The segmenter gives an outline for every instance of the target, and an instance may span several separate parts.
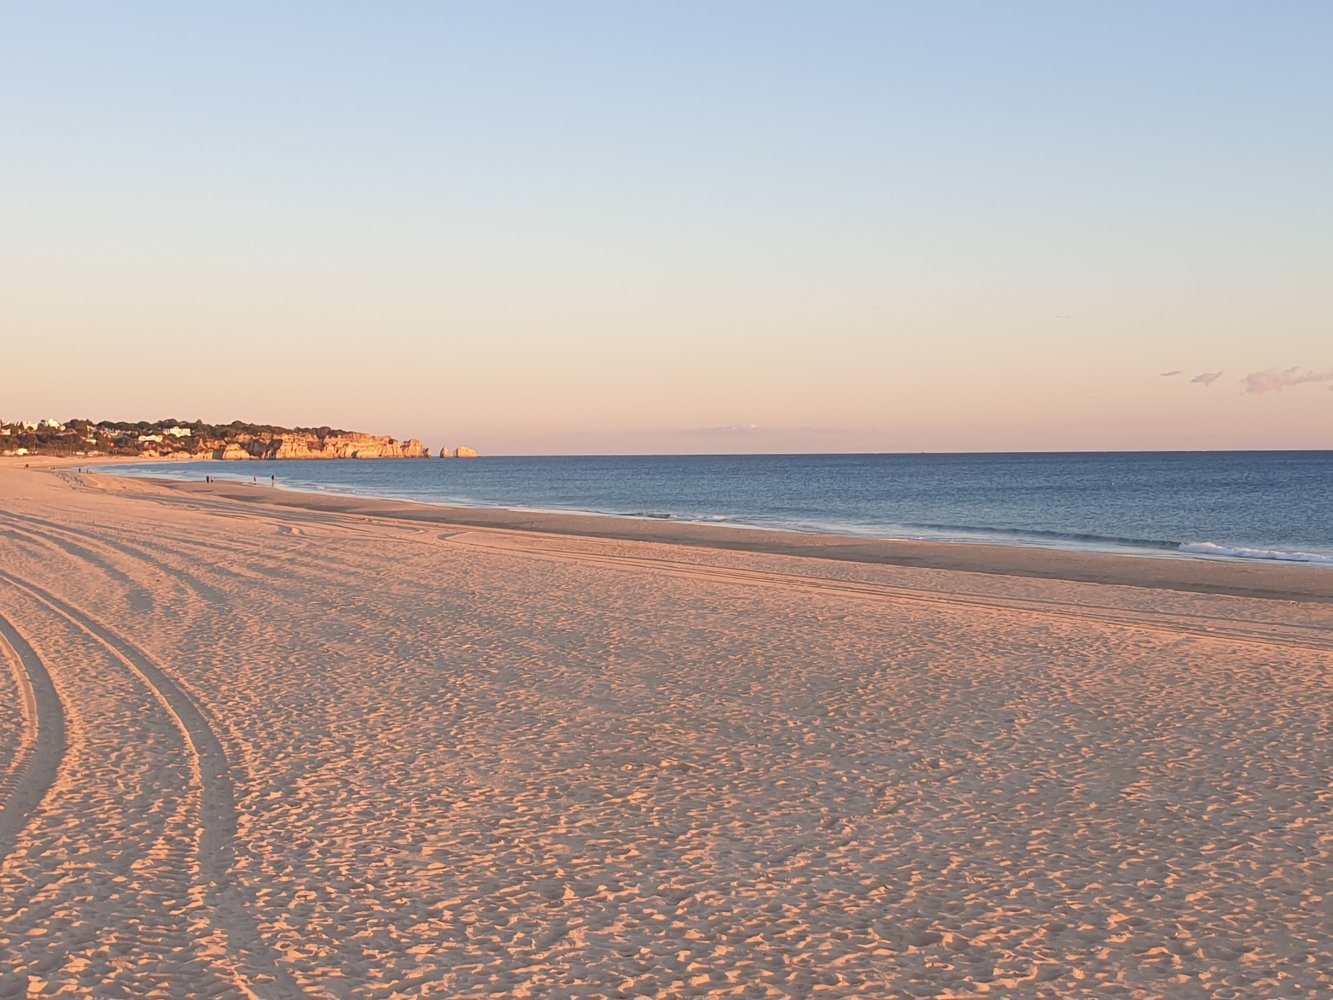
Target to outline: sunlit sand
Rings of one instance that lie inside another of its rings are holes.
[[[558,519],[301,497],[262,487],[161,485],[8,463],[0,475],[0,995],[334,997],[453,996],[1312,996],[1333,994],[1333,927],[1329,910],[1333,705],[1333,570],[876,544],[627,522],[586,522],[583,536]]]

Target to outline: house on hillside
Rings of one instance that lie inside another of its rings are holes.
[[[172,436],[177,438],[192,437],[192,429],[187,427],[173,426],[163,429],[163,434]]]

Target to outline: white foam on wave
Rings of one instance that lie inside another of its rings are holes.
[[[1333,565],[1333,555],[1302,552],[1225,546],[1210,542],[1181,543],[1179,550],[1187,553],[1238,558],[1286,561]]]

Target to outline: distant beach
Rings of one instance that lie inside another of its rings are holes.
[[[863,540],[635,520],[435,508],[226,483],[162,483],[0,462],[0,882],[0,995],[513,996],[1319,995],[1333,988],[1327,901],[1333,608],[1323,567]]]

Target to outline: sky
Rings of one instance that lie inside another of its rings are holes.
[[[859,452],[1333,448],[1333,3],[1162,2],[673,0],[666,2],[115,3],[0,0],[0,418],[185,419],[335,426],[500,454]]]

